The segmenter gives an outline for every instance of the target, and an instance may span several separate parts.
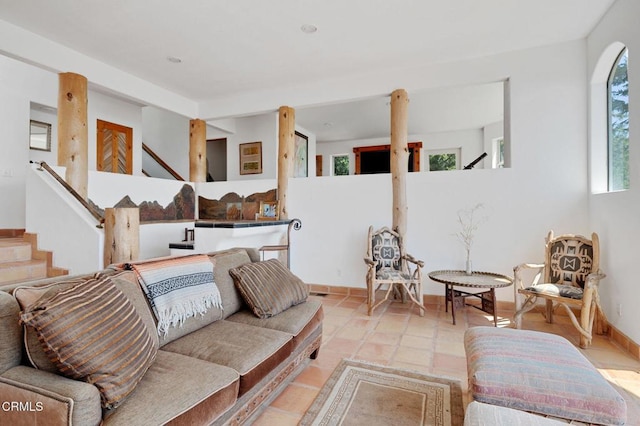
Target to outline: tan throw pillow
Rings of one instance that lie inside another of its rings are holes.
[[[265,261],[245,264],[229,271],[244,300],[258,318],[269,318],[293,306],[306,301],[308,294],[308,289],[302,280],[289,271],[276,258]]]
[[[43,298],[28,306],[21,314],[21,321],[35,329],[47,355],[64,376],[94,384],[101,391],[102,406],[107,409],[115,408],[133,391],[155,358],[157,350],[148,330],[132,304],[108,277],[97,277]]]
[[[13,294],[23,311],[41,298],[49,297],[58,292],[73,285],[76,285],[86,281],[86,278],[71,279],[73,280],[58,281],[39,287],[33,287],[27,286],[14,289]],[[37,334],[33,328],[25,324],[23,327],[24,331],[23,336],[26,355],[31,364],[34,368],[54,373],[58,371],[56,366],[45,353]]]

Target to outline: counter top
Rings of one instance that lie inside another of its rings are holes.
[[[246,228],[259,227],[272,226],[287,225],[293,220],[287,219],[283,220],[257,220],[235,221],[213,221],[209,220],[201,221],[196,221],[194,226],[197,228]]]

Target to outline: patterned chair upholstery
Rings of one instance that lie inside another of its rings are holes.
[[[374,231],[371,225],[368,232],[368,250],[364,260],[367,266],[368,315],[372,315],[374,309],[387,300],[391,292],[394,291],[394,296],[400,295],[404,303],[407,295],[420,309],[420,315],[424,316],[424,306],[422,302],[422,274],[421,269],[425,263],[405,253],[400,235],[386,227]],[[386,291],[384,298],[376,302],[376,291],[384,287]]]
[[[514,279],[516,307],[515,320],[516,328],[521,328],[521,316],[535,307],[538,299],[543,299],[546,303],[544,314],[548,323],[552,323],[554,311],[561,305],[565,308],[573,324],[580,333],[580,347],[586,348],[591,344],[593,325],[597,318],[596,331],[599,335],[605,332],[607,322],[600,306],[598,290],[599,281],[606,276],[599,270],[599,241],[597,233],[593,233],[590,239],[577,235],[566,234],[555,237],[551,230],[546,239],[544,264],[525,263],[514,267]],[[531,283],[524,285],[524,270],[533,270],[538,271]],[[580,311],[580,319],[577,318],[573,308]]]

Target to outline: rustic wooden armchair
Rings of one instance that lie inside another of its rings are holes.
[[[374,309],[389,298],[390,293],[394,290],[394,296],[401,296],[404,303],[407,295],[420,309],[420,316],[424,316],[424,306],[422,302],[422,274],[421,269],[424,265],[423,261],[416,259],[405,252],[400,235],[386,227],[374,231],[371,225],[368,232],[368,248],[364,260],[368,268],[366,278],[368,294],[368,315],[372,315]],[[383,299],[376,301],[376,291],[386,286],[386,292]]]
[[[514,268],[514,280],[516,311],[514,319],[517,328],[521,328],[522,315],[535,307],[539,298],[546,302],[546,308],[543,313],[548,323],[552,323],[554,311],[560,306],[564,307],[572,323],[580,333],[580,347],[586,348],[591,344],[594,321],[596,321],[596,333],[601,334],[606,331],[607,323],[600,305],[598,290],[599,282],[606,275],[599,270],[599,241],[597,233],[593,233],[590,239],[577,235],[568,234],[555,236],[551,230],[546,238],[544,263],[536,264],[530,263],[520,264]],[[532,282],[525,284],[525,275],[534,275]],[[525,270],[534,270],[528,274],[525,274]],[[579,320],[573,309],[579,312]]]

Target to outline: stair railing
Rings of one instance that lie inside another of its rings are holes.
[[[159,165],[164,169],[172,176],[177,180],[182,181],[186,180],[183,178],[165,162],[150,148],[146,144],[142,143],[142,147],[145,153],[146,153]],[[143,173],[148,176],[148,172],[147,174],[143,169]]]
[[[38,170],[40,171],[45,170],[71,194],[83,207],[89,211],[89,213],[100,223],[95,227],[103,228],[105,220],[102,214],[98,211],[91,205],[72,187],[50,167],[47,163],[43,161],[39,162],[30,161],[30,163],[38,164]]]

